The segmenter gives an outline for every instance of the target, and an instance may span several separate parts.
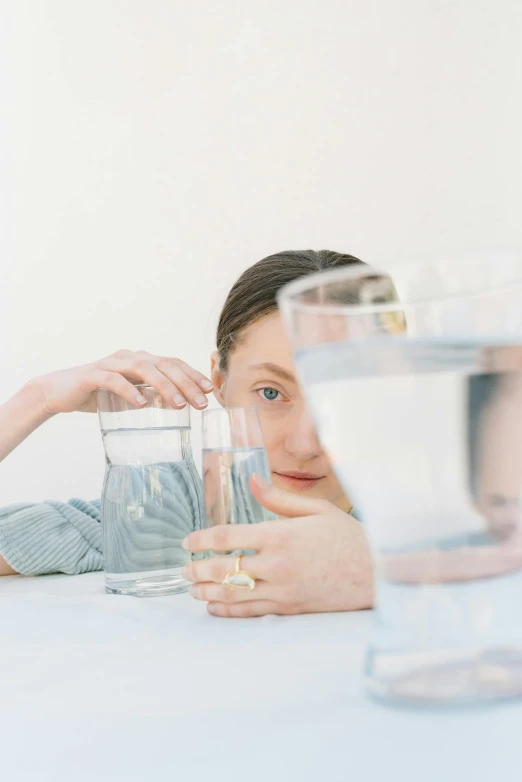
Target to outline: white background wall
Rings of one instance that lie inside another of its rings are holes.
[[[0,401],[11,395],[27,378],[49,370],[94,359],[123,346],[178,356],[206,370],[219,308],[230,284],[247,265],[282,248],[326,247],[354,253],[371,262],[443,248],[522,245],[522,3],[518,0],[204,0],[0,0]],[[98,495],[104,468],[95,416],[70,415],[48,422],[0,466],[0,502]]]

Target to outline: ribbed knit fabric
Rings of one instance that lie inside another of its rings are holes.
[[[56,573],[78,574],[103,569],[100,501],[87,502],[80,499],[72,499],[68,503],[51,501],[37,504],[15,504],[0,509],[0,553],[9,565],[19,573],[29,576]]]
[[[0,508],[0,554],[16,572],[29,576],[56,573],[77,574],[103,569],[102,538],[100,500],[89,502],[75,498],[66,503],[53,501],[35,504],[23,503]],[[172,465],[160,465],[162,472],[163,500],[157,508],[152,499],[144,506],[145,514],[134,526],[127,527],[125,540],[115,542],[113,556],[123,573],[131,561],[142,552],[158,551],[161,555],[174,533],[184,536],[194,529],[206,526],[202,489],[199,478],[192,483],[184,473],[174,470]],[[244,523],[255,523],[260,513],[254,507],[254,500],[246,483],[233,474],[232,478],[235,507],[233,517]],[[133,477],[137,480],[144,480],[139,470]],[[175,530],[169,531],[172,519],[176,519]]]

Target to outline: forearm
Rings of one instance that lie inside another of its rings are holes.
[[[31,382],[25,386],[10,399],[0,407],[0,462],[35,430],[52,416],[43,409],[41,399],[36,382]]]
[[[33,576],[59,572],[73,574],[103,569],[100,501],[89,502],[76,498],[68,502],[50,501],[43,503],[22,503],[0,508],[0,574],[8,575],[15,571],[27,576]],[[7,570],[1,559],[13,570]]]

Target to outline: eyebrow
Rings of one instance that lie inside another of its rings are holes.
[[[269,372],[288,382],[297,383],[294,375],[278,365],[270,362],[265,362],[263,363],[253,364],[248,367],[249,370],[264,370]]]

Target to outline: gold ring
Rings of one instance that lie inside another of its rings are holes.
[[[236,563],[234,572],[230,572],[226,574],[221,584],[232,590],[247,590],[252,591],[256,585],[255,579],[249,572],[240,569],[242,554],[236,558]]]

